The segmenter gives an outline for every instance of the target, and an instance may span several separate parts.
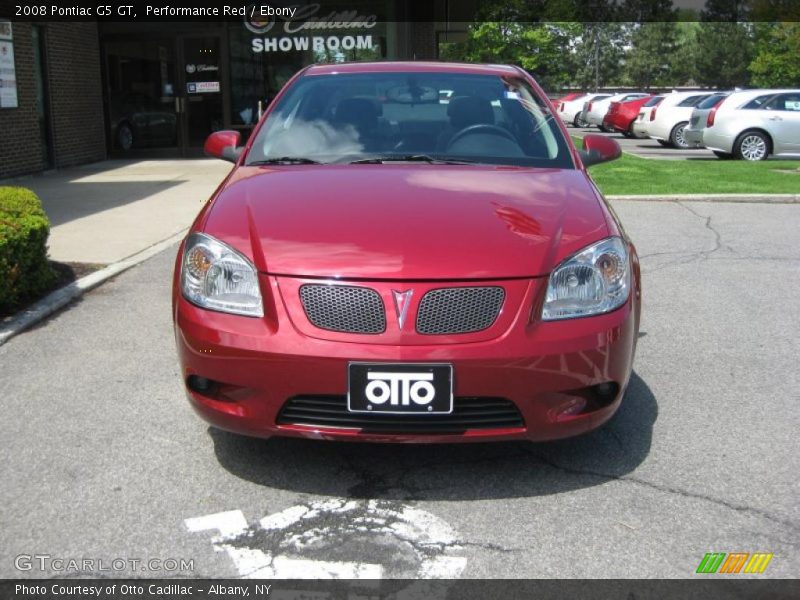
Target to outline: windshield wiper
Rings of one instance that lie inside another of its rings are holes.
[[[351,161],[349,164],[381,164],[389,162],[424,162],[432,164],[475,164],[476,161],[447,159],[443,158],[437,158],[424,154],[413,154],[411,155],[392,155],[368,157]]]
[[[276,164],[280,165],[283,164],[324,164],[320,162],[306,157],[290,157],[286,156],[284,157],[270,158],[253,161],[247,164],[250,166],[265,165]]]

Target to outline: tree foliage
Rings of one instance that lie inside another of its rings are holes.
[[[752,75],[752,85],[762,87],[800,87],[800,23],[792,22],[790,23],[766,24],[757,24],[757,53],[749,68]]]
[[[670,0],[626,0],[619,2],[560,0],[500,0],[483,3],[481,19],[470,25],[465,41],[441,45],[440,57],[447,60],[517,64],[534,74],[547,90],[570,86],[590,90],[598,86],[632,86],[640,89],[667,88],[688,85],[726,89],[741,86],[787,87],[800,85],[800,24],[794,22],[754,24],[746,21],[758,8],[757,0],[708,0],[698,22],[679,20]],[[586,11],[608,15],[609,21],[583,21]]]

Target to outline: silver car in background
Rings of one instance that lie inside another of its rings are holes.
[[[702,100],[692,111],[689,123],[684,130],[684,138],[689,148],[700,148],[704,147],[703,140],[703,132],[706,126],[708,115],[714,107],[718,106],[731,92],[726,91],[713,94]]]
[[[721,158],[729,158],[734,157],[753,161],[766,159],[771,155],[800,155],[800,89],[784,89],[782,90],[753,90],[733,93],[720,104],[709,112],[702,136],[703,144]]]

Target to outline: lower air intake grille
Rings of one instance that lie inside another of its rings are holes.
[[[470,429],[524,428],[524,421],[514,402],[500,398],[480,398],[470,397],[454,398],[454,411],[447,415],[423,415],[370,414],[348,413],[346,396],[297,396],[288,400],[278,415],[277,425],[305,425],[338,428],[359,428],[365,433],[372,432],[406,434],[457,434]]]
[[[369,334],[379,334],[386,330],[385,309],[380,295],[374,289],[353,286],[308,284],[300,287],[300,298],[309,321],[318,328],[339,332]]]
[[[417,315],[416,328],[419,334],[436,335],[468,333],[484,330],[491,326],[497,317],[505,297],[505,290],[501,287],[463,287],[459,288],[444,288],[432,290],[426,293],[421,300]]]

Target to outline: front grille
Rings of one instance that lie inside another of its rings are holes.
[[[386,321],[384,305],[380,295],[373,289],[353,286],[308,284],[300,287],[300,298],[309,321],[318,328],[339,332],[370,334],[382,333],[386,328]]]
[[[307,425],[321,427],[361,429],[363,433],[379,432],[383,433],[458,434],[470,429],[524,428],[524,421],[515,404],[505,398],[455,397],[453,412],[447,415],[427,415],[365,414],[348,412],[346,396],[297,396],[288,400],[280,411],[276,422],[280,425]]]
[[[416,328],[420,334],[435,335],[469,333],[483,330],[491,326],[497,317],[505,297],[505,290],[500,287],[463,287],[459,288],[444,288],[432,290],[426,293],[421,300],[417,315]]]

